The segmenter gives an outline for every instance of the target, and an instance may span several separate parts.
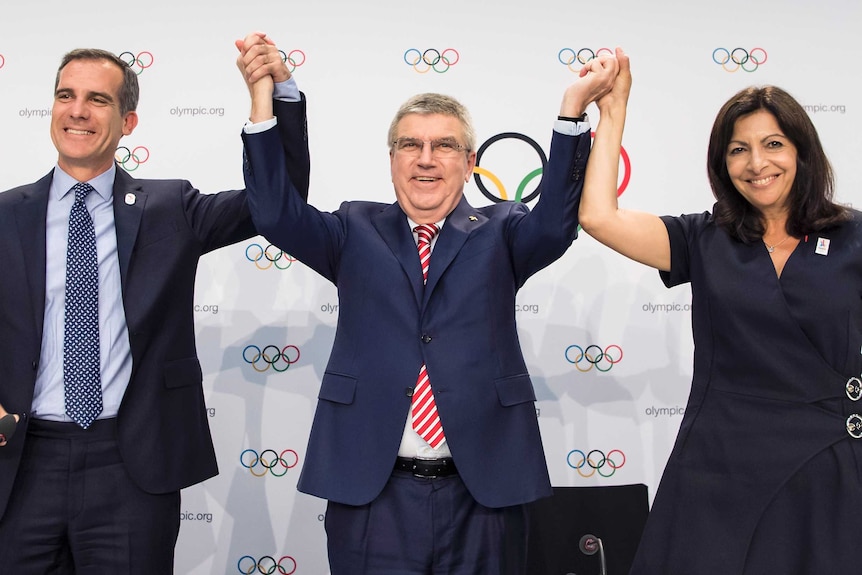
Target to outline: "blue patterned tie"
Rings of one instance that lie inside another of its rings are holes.
[[[63,364],[66,414],[83,428],[87,429],[102,411],[98,313],[98,266],[94,226],[84,202],[85,197],[95,189],[88,183],[78,183],[73,188],[75,200],[70,213],[66,266],[64,346]]]

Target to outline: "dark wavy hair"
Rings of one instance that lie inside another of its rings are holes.
[[[54,88],[56,93],[61,73],[64,67],[72,61],[79,60],[103,60],[113,63],[123,72],[123,81],[118,92],[119,111],[123,117],[127,112],[136,110],[139,98],[139,87],[137,75],[127,63],[114,54],[105,50],[89,48],[85,49],[75,49],[65,54],[57,71]]]
[[[829,228],[850,218],[847,208],[833,202],[834,181],[832,168],[826,156],[815,128],[804,108],[788,92],[774,86],[744,88],[724,104],[716,117],[709,140],[707,164],[710,185],[717,201],[714,212],[715,221],[735,238],[747,243],[760,240],[765,230],[761,212],[744,198],[733,185],[727,170],[727,150],[736,123],[740,118],[759,110],[766,110],[774,116],[783,133],[797,148],[796,175],[789,194],[790,211],[786,226],[787,234],[797,237]]]

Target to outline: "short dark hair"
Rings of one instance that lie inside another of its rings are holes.
[[[123,73],[123,80],[118,94],[120,115],[124,115],[128,112],[136,110],[139,98],[139,87],[137,75],[127,63],[114,54],[105,50],[88,48],[86,49],[75,49],[65,54],[57,71],[54,88],[55,93],[59,84],[60,73],[67,64],[75,60],[105,60],[117,65]]]
[[[765,110],[774,116],[783,133],[797,148],[797,171],[789,196],[790,212],[786,226],[787,234],[797,237],[831,227],[850,218],[849,210],[833,202],[834,184],[833,172],[811,119],[805,110],[789,93],[775,86],[744,88],[727,101],[718,112],[710,136],[707,157],[708,176],[713,193],[717,201],[714,215],[716,223],[726,228],[733,237],[745,242],[760,241],[765,230],[761,212],[753,206],[735,189],[727,170],[727,149],[737,121],[743,117],[760,110]]]

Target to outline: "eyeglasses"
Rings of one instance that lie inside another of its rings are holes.
[[[468,148],[460,144],[453,138],[445,138],[426,141],[415,138],[401,137],[391,143],[396,151],[407,156],[417,157],[420,156],[426,143],[431,145],[430,146],[432,156],[440,158],[453,157],[460,152],[469,150]]]

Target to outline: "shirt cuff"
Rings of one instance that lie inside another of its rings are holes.
[[[288,80],[274,84],[273,98],[279,100],[293,102],[297,102],[301,101],[300,91],[299,91],[298,86],[293,76],[291,76]]]
[[[243,127],[244,133],[249,134],[254,134],[258,133],[263,132],[272,128],[277,125],[277,118],[274,117],[270,119],[256,123],[251,122],[250,120],[245,123]]]

